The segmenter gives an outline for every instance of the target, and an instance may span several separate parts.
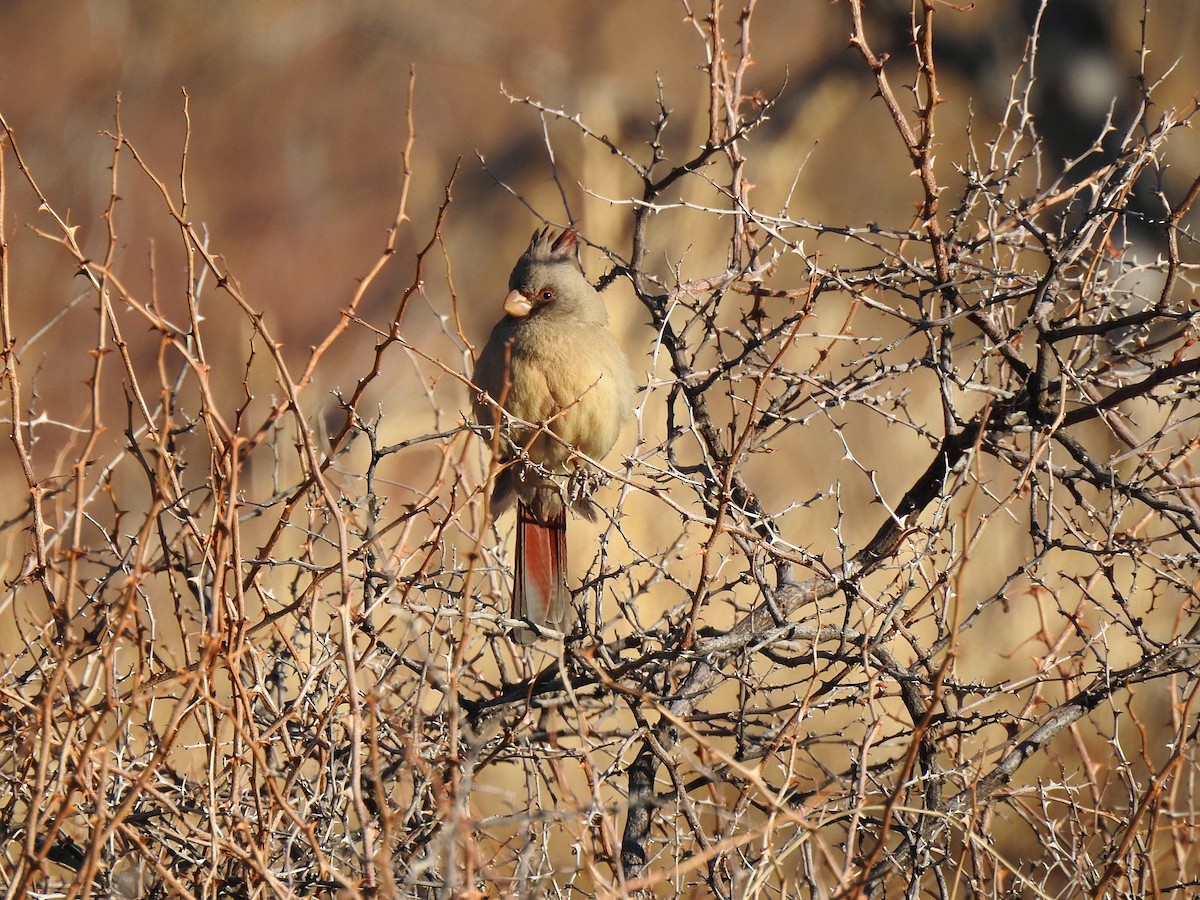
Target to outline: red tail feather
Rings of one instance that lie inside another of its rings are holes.
[[[570,607],[570,595],[567,585],[566,511],[561,506],[559,512],[545,521],[540,520],[523,502],[518,504],[515,577],[513,599],[513,616],[543,627],[563,631]],[[513,635],[522,643],[532,643],[539,636],[531,629],[517,629]]]

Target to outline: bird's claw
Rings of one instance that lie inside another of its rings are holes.
[[[582,501],[587,502],[601,483],[601,478],[594,470],[582,468],[575,468],[568,477],[567,488],[569,502],[574,505]]]

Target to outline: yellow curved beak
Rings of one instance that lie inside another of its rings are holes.
[[[518,291],[513,290],[506,297],[504,303],[504,309],[507,314],[511,316],[520,318],[528,315],[533,308],[530,300]]]

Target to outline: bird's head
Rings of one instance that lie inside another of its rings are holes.
[[[548,227],[535,232],[527,249],[515,266],[509,280],[509,292],[504,301],[505,313],[514,318],[571,316],[593,321],[607,322],[607,316],[599,296],[574,263],[574,252],[577,241],[577,232],[570,228],[557,233]]]

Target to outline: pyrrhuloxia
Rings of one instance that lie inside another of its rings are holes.
[[[633,407],[635,388],[628,360],[607,328],[608,316],[601,297],[573,262],[577,233],[569,229],[557,234],[548,228],[537,231],[510,276],[503,317],[494,328],[474,371],[474,384],[512,416],[531,425],[515,423],[498,444],[505,467],[496,475],[491,511],[497,517],[517,499],[517,528],[513,615],[536,626],[564,631],[571,600],[567,583],[566,504],[594,522],[597,513],[586,495],[573,491],[562,476],[579,463],[574,451],[598,460],[610,451]],[[480,395],[474,402],[474,414],[479,424],[495,427],[501,418],[492,403]],[[518,629],[515,638],[529,644],[539,636],[534,629]]]

